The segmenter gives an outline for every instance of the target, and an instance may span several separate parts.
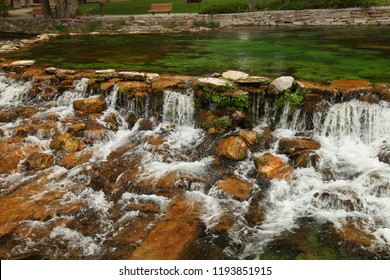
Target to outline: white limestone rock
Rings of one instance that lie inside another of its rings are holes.
[[[11,63],[11,66],[14,67],[25,67],[30,66],[34,64],[35,64],[36,61],[34,60],[18,60],[20,61],[15,61]]]
[[[281,92],[283,92],[291,88],[292,87],[295,80],[293,77],[289,76],[282,76],[278,78],[277,78],[271,82],[271,83],[268,88],[268,92],[272,94],[277,94]]]
[[[49,67],[45,69],[45,72],[49,74],[55,74],[57,70],[57,68],[53,67]]]
[[[219,87],[232,86],[232,84],[227,80],[219,78],[202,78],[197,80],[201,83],[207,84],[211,84],[211,85]]]
[[[95,74],[114,74],[116,72],[115,69],[104,69],[102,70],[97,70],[96,69]]]
[[[61,69],[57,69],[55,72],[55,74],[60,75],[73,75],[75,74],[75,70]]]
[[[160,77],[160,75],[156,73],[147,73],[146,76],[146,80],[150,82],[151,81]]]
[[[119,72],[118,74],[122,77],[127,80],[134,81],[145,81],[146,79],[146,74],[142,72],[129,71],[125,71],[123,72]]]
[[[225,72],[222,75],[222,77],[226,79],[235,81],[240,79],[244,79],[250,76],[246,73],[239,71],[230,70]]]

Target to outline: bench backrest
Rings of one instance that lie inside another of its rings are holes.
[[[40,8],[33,8],[32,10],[32,14],[35,15],[43,15],[42,9]]]
[[[165,3],[161,4],[151,4],[151,10],[156,11],[169,11],[167,10],[171,11],[172,9],[173,4],[171,3]]]

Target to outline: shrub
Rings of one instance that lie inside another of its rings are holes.
[[[214,119],[208,122],[207,122],[202,125],[203,129],[207,130],[211,128],[223,129],[225,130],[232,125],[231,121],[228,116],[223,116]]]
[[[216,4],[211,5],[201,9],[199,12],[201,14],[219,14],[238,13],[249,12],[249,9],[248,4],[241,3],[237,2],[237,3]]]

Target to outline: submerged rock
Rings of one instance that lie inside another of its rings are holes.
[[[259,141],[260,137],[260,136],[257,132],[246,130],[242,130],[239,132],[239,136],[243,138],[248,146],[249,147],[253,146],[254,145]]]
[[[259,177],[270,180],[275,179],[290,179],[292,175],[293,170],[292,166],[285,162],[280,158],[273,155],[269,153],[267,153],[262,156],[253,159],[255,165],[258,172]]]
[[[245,159],[247,152],[248,149],[244,139],[238,136],[232,136],[227,138],[226,138],[219,141],[216,147],[216,155],[222,157],[233,160],[239,161]]]
[[[238,178],[234,176],[232,176],[219,181],[215,184],[215,187],[236,198],[237,199],[241,200],[245,200],[249,199],[250,196],[253,188],[252,184],[248,182]]]
[[[66,133],[61,135],[55,139],[50,143],[50,148],[53,149],[58,150],[62,150],[68,152],[70,152],[75,151],[79,149],[80,141],[79,139],[72,135],[68,133]]]
[[[202,205],[198,202],[184,197],[180,197],[175,199],[170,203],[168,211],[163,219],[158,221],[156,225],[141,244],[129,257],[129,259],[136,260],[169,260],[190,259],[193,252],[191,248],[193,248],[200,234],[201,221],[200,216]]]
[[[54,158],[53,154],[45,153],[31,153],[26,159],[25,164],[28,170],[43,170],[52,166],[54,162]]]
[[[68,169],[71,169],[75,167],[83,164],[89,161],[93,155],[94,154],[90,151],[80,151],[78,152],[73,152],[65,156],[59,163],[59,165]]]
[[[279,153],[281,153],[289,155],[294,153],[298,151],[307,150],[316,150],[321,148],[321,144],[319,142],[312,139],[294,138],[295,139],[289,138],[284,138],[279,141],[279,150],[278,148]]]

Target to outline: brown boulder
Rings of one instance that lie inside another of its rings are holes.
[[[13,130],[15,134],[15,135],[20,136],[25,136],[29,135],[32,131],[33,129],[33,125],[31,124],[25,124],[27,125],[22,125],[14,128]]]
[[[83,114],[94,114],[103,112],[106,109],[107,105],[105,100],[99,97],[95,97],[93,98],[81,99],[73,101],[73,106],[74,110]]]
[[[0,144],[0,174],[11,174],[15,173],[19,171],[19,162],[27,157],[31,154],[40,151],[38,147],[33,145],[25,146],[20,143],[7,143],[7,141],[13,141],[9,138],[4,140]]]
[[[70,152],[78,150],[80,144],[80,140],[72,135],[68,133],[66,133],[61,135],[55,139],[50,143],[50,148],[52,149],[59,150],[63,150],[67,152]]]
[[[11,122],[15,121],[18,117],[17,111],[13,109],[9,109],[11,110],[5,111],[0,112],[0,122],[6,123],[7,122]]]
[[[279,141],[279,147],[278,152],[281,153],[289,155],[302,150],[316,150],[321,148],[321,144],[319,142],[312,139],[307,139],[297,138],[291,139],[293,138],[284,138]]]
[[[245,159],[247,152],[248,149],[244,139],[238,136],[233,136],[226,138],[219,141],[216,147],[216,155],[218,156],[237,161]]]
[[[83,152],[85,151],[80,151],[82,152],[74,152],[67,155],[59,162],[59,165],[68,169],[71,169],[75,167],[85,163],[89,161],[91,158],[93,154],[93,153],[89,151]]]
[[[129,257],[130,259],[137,260],[173,260],[186,259],[190,258],[193,253],[192,247],[194,246],[199,236],[201,224],[200,214],[202,207],[200,203],[196,201],[181,197],[175,199],[170,203],[169,208],[164,218],[160,220],[146,238],[134,252]]]
[[[0,198],[0,236],[3,236],[12,232],[20,226],[22,221],[46,221],[58,215],[64,209],[68,207],[60,203],[55,203],[55,201],[63,195],[63,191],[58,188],[47,189],[46,186],[55,179],[51,178],[47,174],[30,182],[8,195]]]
[[[241,200],[245,200],[249,199],[250,196],[253,188],[251,183],[248,182],[240,179],[234,176],[227,178],[223,180],[218,181],[215,186],[215,187],[236,198],[237,199]]]
[[[253,146],[254,145],[259,141],[260,137],[260,136],[257,132],[245,130],[241,130],[239,133],[239,136],[243,138],[248,146],[249,147]]]
[[[140,119],[137,123],[139,126],[138,130],[142,131],[149,130],[153,130],[154,125],[152,121],[148,119]]]
[[[271,180],[274,179],[290,179],[293,171],[293,167],[285,162],[280,158],[273,155],[269,153],[265,153],[262,157],[254,158],[253,160],[257,169],[259,177]]]
[[[155,184],[154,188],[154,192],[157,194],[167,196],[172,196],[182,192],[179,190],[190,189],[192,183],[202,181],[190,174],[184,171],[178,170],[168,172],[168,173],[159,178]]]
[[[313,166],[311,167],[316,167],[320,160],[321,159],[319,155],[316,153],[310,150],[302,150],[304,151],[299,151],[291,155],[290,158],[292,158],[295,166],[300,167],[304,167],[302,168]]]
[[[349,221],[340,228],[331,227],[330,232],[336,239],[342,240],[348,243],[348,244],[357,248],[362,247],[370,247],[375,240],[375,236],[362,230],[361,221],[352,222],[354,221]]]
[[[43,153],[31,153],[26,159],[25,164],[28,170],[43,170],[52,166],[54,162],[54,158],[53,154]]]
[[[59,136],[60,133],[58,127],[57,128],[57,123],[53,122],[42,122],[44,123],[40,123],[34,126],[32,133],[34,135],[42,139],[48,139]]]

